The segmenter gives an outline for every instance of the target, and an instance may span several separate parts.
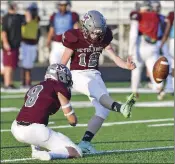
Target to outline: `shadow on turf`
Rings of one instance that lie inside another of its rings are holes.
[[[98,144],[102,144],[117,143],[131,143],[146,142],[166,142],[175,141],[173,140],[142,140],[136,141],[138,140],[134,141],[115,141],[101,142],[93,142],[93,145]],[[1,147],[1,149],[5,149],[18,148],[22,148],[31,147],[28,145],[23,145],[21,146],[15,146]],[[78,144],[77,142],[76,144]]]

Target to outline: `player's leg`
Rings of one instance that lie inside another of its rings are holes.
[[[170,41],[169,45],[170,43],[169,47],[170,55],[173,57],[172,62],[172,67],[171,65],[172,69],[172,76],[174,77],[174,38],[171,38]],[[174,78],[173,79],[173,90],[174,88]]]
[[[50,64],[59,63],[61,62],[61,60],[64,50],[65,47],[62,45],[62,43],[57,42],[53,41],[52,44],[52,46],[50,55],[49,60]]]
[[[161,99],[159,100],[163,99],[166,93],[174,93],[174,89],[173,82],[174,77],[172,76],[173,68],[174,63],[173,58],[170,54],[168,45],[166,42],[162,48],[163,56],[165,56],[167,59],[170,67],[169,68],[169,74],[166,80],[166,82],[165,86],[164,91],[163,91],[158,95],[158,99]]]
[[[137,62],[139,61],[135,62],[136,66],[136,68],[135,69],[131,71],[131,84],[132,92],[136,94],[137,98],[139,97],[138,94],[138,90],[141,80],[141,76],[143,68],[143,63],[141,62]]]
[[[104,107],[108,109],[113,111],[122,113],[124,116],[125,117],[129,117],[130,111],[132,106],[130,102],[131,100],[135,98],[133,93],[128,99],[128,102],[126,102],[127,105],[124,109],[124,103],[123,106],[117,102],[113,100],[112,99],[108,94],[106,87],[101,77],[101,75],[99,71],[95,71],[95,70],[93,71],[71,71],[72,75],[73,84],[73,88],[79,92],[84,94],[88,96],[89,97],[94,98]]]
[[[4,69],[3,58],[3,50],[1,48],[1,59],[0,57],[1,61],[0,59],[1,64],[1,68],[0,66],[1,71],[1,75],[5,74],[4,73]]]
[[[35,123],[28,126],[18,125],[16,121],[17,120],[15,120],[12,125],[11,130],[12,133],[15,138],[20,142],[31,144],[32,150],[32,157],[42,160],[48,160],[62,158],[66,158],[81,157],[82,155],[81,151],[78,147],[78,146],[73,143],[69,138],[64,135],[60,133],[55,132],[49,128],[42,124],[35,124]],[[38,148],[41,147],[48,149],[50,151],[42,151]]]
[[[142,47],[141,46],[141,38],[139,38],[137,42],[136,51],[135,53],[137,53],[133,55],[133,60],[136,65],[136,68],[135,69],[131,71],[131,84],[132,92],[135,93],[135,94],[137,98],[139,97],[138,90],[141,80],[141,75],[143,68],[143,62],[141,57],[141,53],[140,55]]]
[[[153,85],[152,84],[152,89],[158,92],[160,92],[161,91],[163,86],[163,82],[158,84],[159,83],[156,83],[153,77],[153,70],[154,64],[157,60],[159,58],[155,55],[154,55],[150,57],[145,61],[145,63],[147,68],[150,76],[150,79]]]
[[[86,130],[82,139],[78,146],[80,147],[83,153],[95,153],[96,151],[92,144],[90,143],[91,141],[94,137],[98,131],[101,127],[104,121],[107,117],[110,111],[106,108],[101,105],[95,98],[90,98],[90,99],[92,103],[95,108],[96,111],[92,118],[89,120],[87,130]]]
[[[22,83],[23,87],[30,87],[32,84],[32,78],[31,71],[34,65],[35,59],[36,61],[37,51],[37,46],[35,45],[31,45],[23,43],[21,46],[21,63],[22,71],[21,69],[22,79]]]
[[[4,87],[7,88],[13,88],[11,89],[15,88],[13,84],[13,74],[18,64],[18,60],[19,52],[18,48],[14,49],[12,49],[9,51],[4,50],[3,52],[3,56],[4,72]]]
[[[45,143],[45,146],[49,151],[50,149],[49,154],[51,155],[52,159],[63,158],[71,158],[82,157],[82,153],[80,148],[76,145],[66,136],[58,132],[56,132],[50,129],[50,131],[51,131],[49,140]]]
[[[112,99],[109,95],[107,91],[106,87],[103,81],[99,72],[97,71],[84,72],[80,72],[72,71],[72,76],[74,84],[73,87],[76,90],[88,96],[95,107],[96,111],[95,116],[94,115],[90,121],[89,120],[87,131],[86,131],[82,140],[79,145],[83,152],[89,152],[94,153],[95,149],[91,146],[90,142],[96,133],[97,133],[101,126],[104,121],[108,115],[110,110],[121,113],[126,117],[129,117],[131,113],[131,109],[133,104],[135,100],[133,95],[131,95],[127,102],[123,105],[113,100]]]
[[[0,59],[1,65],[0,69],[1,75],[1,81],[4,85],[4,76],[3,78],[4,74],[4,70],[3,57],[3,50],[1,48],[1,59],[0,57],[1,61]],[[1,84],[1,86],[2,86],[2,85]]]

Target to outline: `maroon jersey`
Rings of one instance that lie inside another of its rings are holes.
[[[172,26],[174,19],[174,12],[172,11],[173,12],[169,12],[167,19],[169,19],[169,20]]]
[[[99,57],[105,47],[109,45],[113,38],[112,33],[112,32],[108,27],[106,33],[106,34],[102,42],[96,43],[91,43],[91,42],[84,38],[83,34],[80,29],[75,29],[69,30],[66,32],[64,34],[62,38],[62,42],[64,46],[69,48],[73,50],[74,51],[72,56],[71,58],[71,62],[70,69],[73,70],[77,70],[94,69],[98,69]]]
[[[148,37],[150,37],[150,39],[158,40],[157,39],[157,35],[159,23],[159,15],[157,13],[153,12],[142,12],[144,13],[140,12],[135,11],[131,12],[130,17],[131,20],[137,20],[139,23],[139,33],[140,35],[144,35]]]
[[[60,107],[60,103],[58,99],[57,94],[59,92],[63,95],[68,99],[70,100],[71,96],[71,93],[69,89],[62,83],[61,82],[50,79],[46,79],[48,80],[39,83],[34,86],[27,92],[25,96],[25,100],[24,104],[19,113],[16,119],[18,121],[22,121],[32,123],[36,123],[48,125],[49,115],[55,114],[58,111]]]
[[[138,11],[132,11],[130,14],[130,20],[138,20],[139,21],[141,16]]]

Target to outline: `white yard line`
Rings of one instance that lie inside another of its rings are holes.
[[[131,93],[132,91],[132,89],[130,88],[107,88],[108,92],[111,93]],[[9,90],[11,89],[7,90],[4,90],[2,87],[1,89],[1,93],[23,93],[27,92],[27,89],[15,89]],[[141,93],[157,93],[157,92],[151,89],[145,88],[139,88],[138,92]],[[72,93],[78,95],[82,94],[78,92],[77,92],[74,90],[72,90]]]
[[[22,95],[5,95],[1,96],[1,99],[11,99],[24,98],[24,94]]]
[[[168,123],[164,124],[153,124],[147,126],[149,127],[156,127],[169,126],[174,126],[174,123]]]
[[[19,161],[24,161],[33,160],[37,160],[34,158],[20,158],[22,159],[17,159],[7,160],[9,159],[5,160],[1,160],[1,163],[16,162]]]
[[[51,125],[56,123],[55,122],[50,122],[47,124]]]
[[[127,121],[115,122],[103,123],[102,127],[103,126],[104,127],[116,125],[122,125],[131,124],[144,123],[159,122],[170,121],[174,121],[174,119],[172,118],[168,118],[164,119],[157,119],[143,120]],[[49,126],[49,128],[54,129],[70,128],[74,128],[72,126],[68,125],[63,125],[59,126]],[[76,127],[87,127],[87,124],[77,124]],[[8,129],[2,129],[1,132],[9,132],[12,130]]]
[[[146,107],[150,108],[157,107],[174,107],[174,102],[172,101],[165,101],[161,102],[139,102],[135,104],[135,107]],[[71,103],[74,108],[82,108],[93,107],[92,103],[88,101],[72,101]],[[2,108],[0,109],[2,113],[3,112],[8,112],[17,111],[21,110],[15,107],[9,107],[7,108]]]
[[[167,146],[163,147],[159,147],[143,148],[138,149],[122,150],[114,150],[104,151],[100,151],[96,153],[92,153],[84,154],[84,156],[93,155],[107,154],[114,153],[120,153],[135,152],[139,152],[150,151],[154,151],[158,150],[156,151],[169,150],[173,150],[174,148],[174,146]],[[14,162],[21,161],[36,160],[35,158],[22,158],[20,159],[14,159],[8,160],[10,159],[5,160],[1,160],[1,163]]]

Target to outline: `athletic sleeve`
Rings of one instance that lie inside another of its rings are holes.
[[[73,24],[76,24],[74,23],[79,22],[79,16],[76,12],[72,12],[72,16]]]
[[[76,33],[73,33],[73,30],[69,30],[65,32],[62,36],[62,42],[64,46],[73,50],[75,49],[75,45],[74,47],[75,43],[78,41],[78,37],[74,34]]]

